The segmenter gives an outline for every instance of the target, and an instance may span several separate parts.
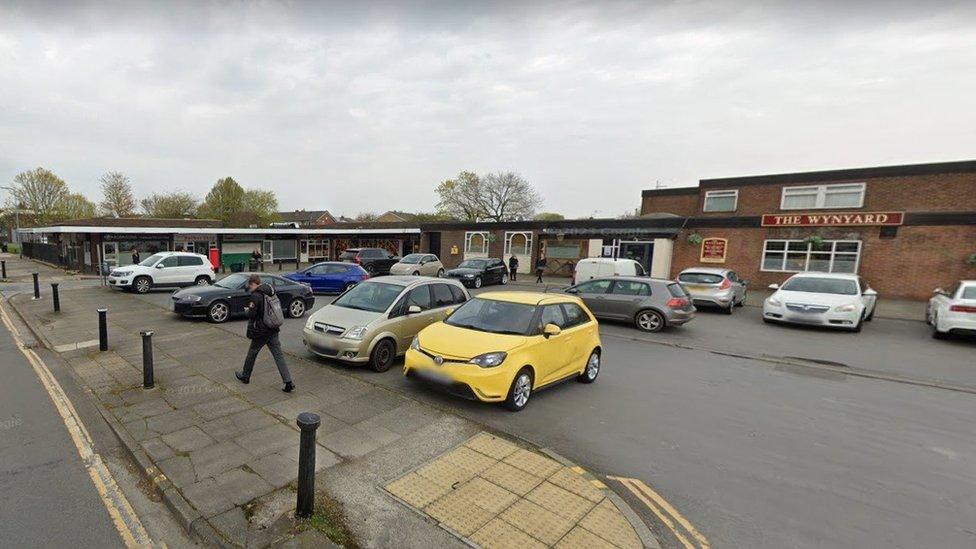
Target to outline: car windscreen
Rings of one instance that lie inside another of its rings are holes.
[[[242,274],[232,274],[216,282],[214,285],[222,288],[231,289],[237,289],[244,285],[250,276]]]
[[[410,264],[415,264],[420,263],[421,259],[423,258],[423,254],[409,254],[401,259],[399,263]]]
[[[976,286],[966,286],[963,290],[960,296],[961,299],[976,299]]]
[[[857,283],[853,280],[828,278],[806,277],[797,277],[789,280],[782,286],[782,290],[790,291],[846,295],[858,295]]]
[[[721,283],[724,277],[722,275],[710,273],[700,273],[691,272],[687,273],[681,273],[678,278],[679,281],[684,283],[701,284],[717,284]]]
[[[480,270],[484,269],[488,261],[479,259],[477,260],[466,260],[461,262],[458,267],[460,268],[464,268]]]
[[[479,331],[502,334],[529,335],[532,321],[535,315],[536,306],[532,305],[480,298],[473,298],[458,308],[445,322],[450,325]]]
[[[161,254],[154,254],[139,263],[140,266],[149,267],[153,266],[165,256]]]
[[[380,282],[367,282],[354,287],[335,300],[332,305],[346,308],[376,312],[386,311],[394,302],[406,286]]]

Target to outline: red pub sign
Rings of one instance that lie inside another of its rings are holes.
[[[867,212],[833,213],[822,213],[770,214],[763,214],[761,223],[762,227],[789,227],[812,226],[883,226],[902,225],[904,218],[904,212]]]

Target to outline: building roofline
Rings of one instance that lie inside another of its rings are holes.
[[[868,178],[913,176],[952,173],[976,173],[976,160],[884,166],[853,168],[805,172],[801,172],[705,179],[700,180],[699,187],[733,186],[791,183],[801,183],[846,180]]]
[[[53,226],[24,228],[18,230],[24,234],[57,233],[125,234],[210,234],[233,235],[322,235],[345,234],[419,234],[421,229],[414,227],[360,228],[362,227],[285,229],[281,228],[232,228],[210,227],[132,227],[51,225]]]
[[[659,189],[652,189],[642,190],[641,197],[660,196],[698,195],[699,189],[697,186],[692,186],[690,187],[667,188]]]

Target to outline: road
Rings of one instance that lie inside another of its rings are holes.
[[[854,370],[876,371],[928,380],[941,379],[976,387],[976,345],[971,341],[932,341],[924,323],[876,319],[860,335],[763,325],[757,309],[746,307],[732,317],[703,312],[688,327],[645,336],[625,325],[602,324],[605,355],[600,380],[591,386],[568,383],[535,395],[527,410],[518,414],[445,396],[407,382],[397,369],[381,374],[320,360],[323,368],[339,368],[557,451],[597,472],[642,479],[682,512],[715,547],[971,547],[976,545],[976,443],[971,430],[976,421],[976,394],[849,375],[836,370],[716,354],[712,351],[753,356],[796,357],[842,364]],[[303,322],[287,321],[282,342],[290,352],[304,354],[300,334]],[[676,540],[660,523],[657,529],[665,546],[676,546]],[[163,306],[168,305],[168,291],[141,297]],[[224,325],[231,333],[243,332],[243,322]],[[316,310],[331,299],[320,295]]]

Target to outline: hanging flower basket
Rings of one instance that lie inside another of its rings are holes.
[[[821,236],[817,235],[812,235],[803,240],[803,242],[809,245],[811,249],[816,250],[820,250],[824,248],[824,240]]]
[[[976,253],[973,253],[967,257],[966,262],[967,264],[972,266],[976,266]]]
[[[700,244],[703,240],[703,236],[697,233],[692,233],[688,235],[687,239],[689,243],[696,245]]]

